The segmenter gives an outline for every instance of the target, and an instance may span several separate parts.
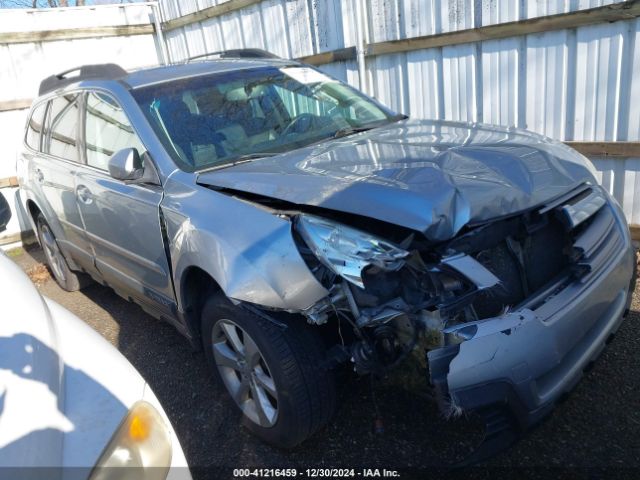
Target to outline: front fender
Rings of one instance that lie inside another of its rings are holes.
[[[165,218],[178,304],[182,311],[185,295],[181,280],[188,269],[193,266],[199,267],[212,277],[229,298],[272,308],[294,311],[306,309],[328,294],[327,290],[319,283],[307,267],[300,255],[292,237],[292,225],[288,219],[279,217],[255,205],[197,185],[190,187],[171,179],[165,187],[165,196],[162,206],[163,214]]]

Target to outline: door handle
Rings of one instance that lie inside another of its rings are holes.
[[[86,187],[81,185],[77,187],[76,191],[76,195],[79,201],[80,201],[85,204],[91,204],[93,201],[93,196],[89,189]]]
[[[36,169],[35,171],[35,175],[36,181],[42,184],[44,181],[44,176],[41,170],[40,169]]]

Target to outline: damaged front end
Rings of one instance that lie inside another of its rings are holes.
[[[539,421],[562,394],[570,389],[618,326],[629,300],[634,261],[627,227],[617,207],[599,187],[584,185],[551,202],[515,216],[466,227],[451,240],[434,245],[415,233],[393,243],[324,218],[303,214],[295,215],[295,238],[308,267],[331,294],[303,312],[309,323],[320,325],[342,319],[351,326],[354,335],[337,347],[341,353],[335,358],[353,362],[359,374],[382,373],[396,366],[416,348],[425,348],[431,383],[445,415],[454,416],[469,411],[481,412],[487,423],[488,439],[494,442],[488,449],[502,448],[506,437]]]
[[[329,290],[330,295],[303,312],[311,324],[323,325],[333,316],[344,319],[353,327],[356,340],[349,348],[349,356],[355,364],[356,371],[362,374],[381,372],[395,366],[420,342],[434,348],[444,346],[455,339],[447,338],[446,327],[477,319],[472,302],[479,292],[500,285],[500,280],[473,257],[463,253],[428,251],[411,234],[400,245],[394,245],[373,235],[318,217],[302,214],[295,219],[302,256],[318,279]]]

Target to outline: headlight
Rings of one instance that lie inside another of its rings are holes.
[[[108,480],[112,479],[131,480],[143,479],[147,480],[166,479],[171,463],[172,454],[171,441],[168,430],[161,416],[152,405],[144,401],[139,401],[131,409],[101,456],[91,475],[89,480]]]
[[[298,231],[308,246],[323,264],[338,275],[359,287],[365,288],[360,274],[364,268],[371,265],[382,269],[391,271],[399,269],[404,263],[403,259],[407,256],[408,252],[372,235],[360,231],[319,217],[304,215],[299,215],[296,225]]]

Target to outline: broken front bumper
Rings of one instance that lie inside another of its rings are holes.
[[[449,415],[471,410],[483,413],[487,422],[487,412],[503,411],[508,417],[508,422],[523,430],[537,422],[550,411],[557,399],[575,386],[583,372],[602,350],[611,334],[616,331],[628,306],[634,282],[635,258],[626,224],[618,208],[612,204],[604,207],[597,219],[578,242],[588,243],[584,262],[590,264],[590,273],[578,280],[559,282],[529,300],[518,309],[501,317],[462,325],[459,337],[468,340],[429,352],[428,357],[431,380],[441,400],[441,407]]]

